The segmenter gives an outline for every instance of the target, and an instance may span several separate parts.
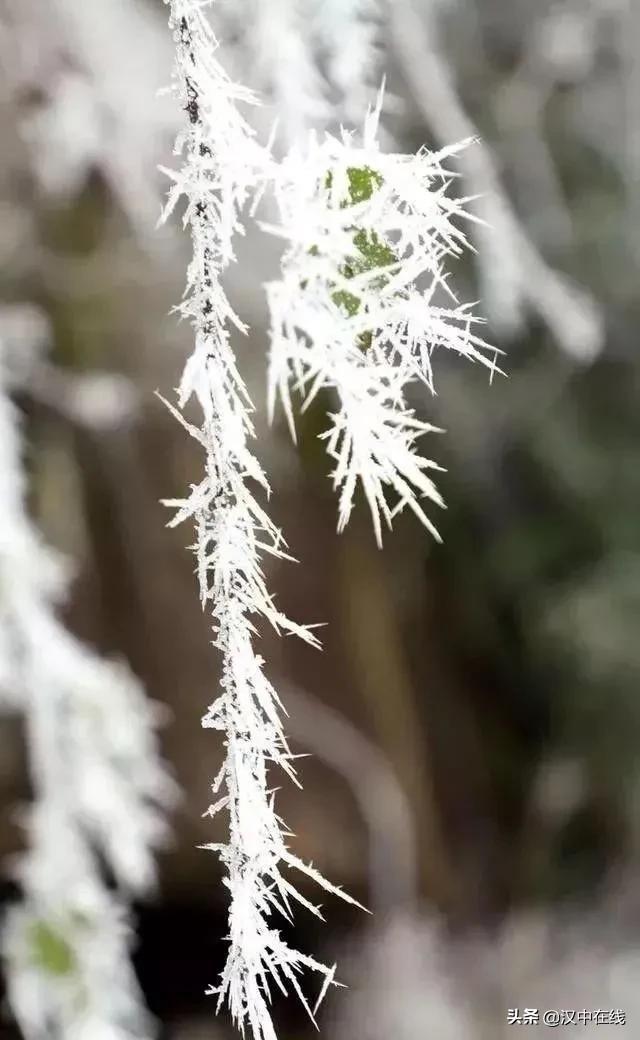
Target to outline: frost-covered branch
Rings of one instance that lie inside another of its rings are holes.
[[[450,176],[441,164],[459,148],[410,156],[381,153],[376,141],[380,104],[366,119],[362,144],[344,130],[340,137],[312,135],[305,151],[294,150],[284,162],[276,184],[281,225],[269,229],[287,240],[282,279],[267,286],[271,315],[270,412],[279,394],[294,433],[291,382],[308,406],[323,387],[334,391],[339,405],[324,436],[330,457],[335,461],[334,485],[340,492],[339,529],[348,523],[359,481],[368,501],[379,543],[383,519],[390,527],[393,517],[407,505],[437,537],[437,532],[421,504],[424,498],[443,504],[428,472],[438,466],[417,453],[416,440],[435,428],[415,416],[406,401],[406,387],[416,380],[433,392],[432,354],[440,346],[494,369],[495,354],[474,331],[478,320],[467,305],[460,305],[448,286],[445,261],[460,254],[467,243],[459,224],[467,203],[446,194]]]
[[[128,957],[129,935],[125,900],[104,885],[98,855],[107,863],[122,890],[141,894],[154,880],[153,850],[165,836],[164,812],[174,788],[159,762],[155,736],[155,712],[132,674],[123,665],[102,660],[64,628],[54,612],[66,584],[63,564],[43,543],[25,511],[25,492],[17,412],[8,396],[5,350],[0,358],[0,698],[12,709],[24,713],[34,801],[26,821],[28,847],[16,867],[23,894],[22,903],[10,909],[3,934],[3,952],[8,971],[8,992],[13,1011],[27,1040],[56,1036],[64,1040],[122,1040],[149,1035],[149,1026]]]
[[[264,673],[262,659],[255,650],[256,625],[261,620],[316,645],[312,632],[288,620],[276,607],[267,588],[262,568],[264,556],[286,557],[284,540],[254,495],[254,489],[269,493],[266,478],[248,443],[253,436],[251,405],[230,344],[230,325],[242,328],[227,299],[219,278],[233,258],[233,235],[241,232],[240,211],[251,193],[258,189],[271,164],[237,109],[237,102],[253,102],[252,94],[233,84],[216,61],[216,41],[199,0],[170,0],[170,22],[177,50],[174,86],[189,122],[176,147],[185,157],[180,172],[170,174],[175,181],[164,218],[182,197],[185,204],[184,223],[190,230],[193,248],[185,298],[178,311],[194,325],[195,349],[185,368],[179,391],[179,409],[171,409],[204,451],[205,475],[185,500],[168,502],[178,509],[172,525],[191,519],[197,531],[195,548],[202,604],[212,609],[214,642],[222,658],[221,690],[202,723],[225,734],[226,757],[213,786],[215,800],[208,813],[229,812],[229,842],[207,846],[218,852],[227,872],[225,883],[230,891],[229,954],[219,985],[213,989],[220,1005],[227,999],[234,1019],[243,1032],[248,1025],[256,1040],[275,1040],[269,1005],[271,985],[293,988],[305,1002],[298,977],[305,968],[320,973],[327,988],[334,971],[287,946],[271,922],[275,911],[290,919],[295,900],[319,915],[319,910],[298,893],[285,873],[292,866],[332,891],[343,896],[288,850],[285,829],[275,812],[267,771],[272,762],[296,778],[280,718],[278,695]],[[193,397],[202,412],[198,424],[189,423],[181,411]]]

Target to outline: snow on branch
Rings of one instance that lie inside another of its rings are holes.
[[[439,467],[417,453],[416,441],[435,429],[415,415],[406,402],[406,387],[417,380],[434,392],[432,355],[439,346],[495,370],[496,352],[477,335],[478,319],[468,305],[459,304],[448,284],[446,260],[458,257],[467,245],[460,221],[470,218],[465,206],[469,200],[452,198],[446,191],[452,175],[442,164],[465,145],[432,154],[423,149],[415,156],[381,153],[376,142],[381,99],[366,119],[362,144],[344,129],[340,137],[311,135],[306,150],[294,149],[284,161],[275,183],[281,224],[265,228],[287,240],[281,279],[267,287],[271,316],[269,399],[271,415],[278,395],[294,432],[291,386],[302,395],[306,408],[324,387],[333,391],[338,402],[324,437],[330,457],[336,462],[332,480],[340,493],[339,530],[348,523],[358,482],[362,485],[373,519],[377,539],[380,544],[383,520],[390,526],[394,516],[407,505],[437,538],[437,531],[422,505],[424,498],[443,505],[429,471]]]
[[[229,814],[229,842],[207,846],[218,853],[226,869],[230,899],[228,959],[219,984],[210,991],[218,995],[218,1007],[227,1000],[233,1018],[242,1031],[249,1026],[255,1040],[275,1040],[269,1005],[271,986],[294,989],[306,1005],[298,975],[307,968],[323,977],[322,994],[333,979],[333,970],[287,946],[271,921],[275,912],[289,920],[295,901],[319,915],[320,911],[292,886],[286,868],[296,868],[329,890],[349,899],[288,850],[287,833],[276,813],[266,771],[273,762],[295,780],[291,756],[281,723],[279,696],[263,672],[263,661],[254,648],[256,626],[262,618],[277,631],[296,634],[314,646],[318,643],[309,629],[289,621],[277,608],[267,588],[262,568],[264,556],[285,558],[287,546],[254,494],[254,489],[269,494],[267,479],[248,444],[253,436],[252,407],[229,341],[230,327],[243,328],[227,300],[219,278],[233,258],[233,235],[242,232],[240,215],[243,205],[271,173],[271,163],[237,109],[237,102],[254,102],[250,93],[232,83],[216,60],[216,41],[199,0],[168,0],[177,55],[173,85],[189,121],[175,148],[184,157],[181,170],[169,174],[174,183],[165,212],[165,220],[180,198],[184,203],[184,224],[190,228],[193,250],[185,297],[178,310],[194,327],[195,348],[185,367],[174,414],[204,450],[204,477],[185,499],[166,503],[178,509],[171,525],[190,520],[195,524],[197,566],[202,604],[212,609],[214,642],[222,658],[221,690],[202,723],[224,733],[226,757],[213,786],[214,801],[208,814],[224,810]],[[198,424],[188,422],[182,411],[193,397],[200,408]]]
[[[9,910],[3,933],[3,955],[6,963],[9,1001],[26,1040],[57,1036],[64,1040],[127,1040],[150,1035],[149,1024],[129,961],[129,929],[123,892],[142,893],[152,885],[155,874],[153,852],[166,835],[165,812],[175,789],[159,761],[155,734],[155,710],[126,666],[101,659],[62,626],[54,610],[66,586],[65,567],[41,539],[26,512],[18,414],[8,396],[5,352],[2,348],[0,364],[0,700],[24,714],[34,801],[26,819],[28,850],[20,857],[16,873],[22,889],[22,902]],[[119,886],[114,894],[105,886],[98,857],[104,858]]]

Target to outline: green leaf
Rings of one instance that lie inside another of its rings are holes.
[[[350,279],[360,274],[389,266],[398,262],[398,257],[394,252],[374,231],[353,226],[353,242],[357,252],[348,259],[341,271],[343,277]],[[379,173],[367,166],[362,167],[348,167],[347,174],[349,185],[349,197],[340,203],[341,209],[366,201],[383,185],[383,179]],[[361,298],[354,293],[341,289],[332,293],[331,298],[334,304],[350,317],[358,313],[361,306]],[[359,346],[365,351],[372,343],[372,332],[366,331],[358,337]],[[386,276],[382,275],[372,283],[373,288],[383,289],[387,282]],[[333,175],[330,170],[325,177],[325,188],[331,189],[333,182]],[[310,255],[318,256],[318,247],[314,245],[309,251]],[[306,283],[302,283],[302,289],[306,288]]]
[[[357,167],[352,167],[348,168],[347,173],[349,181],[350,195],[352,204],[356,204],[360,202],[369,200],[372,196],[375,190],[381,187],[383,180],[379,173],[366,166],[361,168]]]
[[[75,969],[77,964],[75,954],[70,944],[61,934],[45,921],[35,921],[32,926],[30,932],[31,949],[33,962],[40,968],[46,972],[57,977],[69,976]]]

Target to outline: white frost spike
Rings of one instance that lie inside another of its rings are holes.
[[[325,436],[329,455],[335,462],[334,485],[340,492],[339,529],[347,524],[359,481],[369,503],[377,540],[381,543],[382,519],[390,526],[394,515],[407,505],[437,537],[420,501],[426,498],[443,503],[427,471],[438,466],[417,454],[416,439],[434,428],[416,418],[406,403],[408,384],[420,382],[433,392],[432,355],[440,346],[495,370],[496,353],[473,331],[480,319],[457,301],[447,282],[446,261],[459,256],[468,244],[459,225],[461,218],[472,219],[465,207],[470,200],[451,198],[446,192],[452,175],[442,164],[465,144],[433,154],[422,149],[417,155],[383,154],[376,143],[381,97],[376,108],[367,115],[361,145],[344,129],[339,137],[310,135],[306,150],[292,150],[281,166],[276,183],[280,225],[265,228],[288,241],[280,280],[267,286],[271,317],[269,398],[271,414],[279,395],[293,431],[292,387],[303,395],[305,407],[323,387],[331,389],[338,401]]]
[[[188,116],[188,127],[179,140],[185,156],[182,171],[172,174],[174,185],[164,218],[183,196],[193,248],[185,298],[179,310],[195,327],[195,350],[186,365],[179,392],[179,409],[170,409],[205,451],[205,475],[185,500],[168,502],[177,509],[172,525],[190,519],[195,524],[197,565],[202,603],[211,605],[215,643],[222,656],[221,692],[202,721],[204,726],[221,730],[226,736],[226,759],[213,787],[215,801],[209,812],[227,809],[230,821],[229,843],[207,846],[218,852],[228,874],[225,882],[230,891],[229,954],[217,992],[219,1005],[227,999],[233,1018],[243,1032],[248,1025],[256,1040],[275,1040],[269,1007],[270,982],[284,990],[290,984],[307,1006],[298,978],[304,968],[320,973],[326,985],[333,980],[333,970],[288,947],[270,922],[274,909],[290,919],[293,900],[317,912],[284,875],[293,866],[334,893],[347,897],[288,851],[285,831],[275,812],[267,780],[267,765],[277,763],[295,780],[292,760],[280,722],[278,695],[263,673],[263,662],[254,650],[255,625],[260,619],[317,645],[309,629],[290,622],[276,607],[266,585],[260,561],[264,554],[286,557],[284,540],[254,496],[252,484],[268,492],[266,477],[249,448],[252,408],[229,342],[228,322],[240,327],[220,284],[220,276],[233,257],[232,236],[241,230],[239,213],[248,196],[261,186],[272,165],[236,109],[236,102],[254,99],[230,82],[213,57],[217,45],[199,0],[170,0],[170,21],[177,47],[175,88]],[[194,396],[203,412],[199,426],[186,421],[180,409]]]

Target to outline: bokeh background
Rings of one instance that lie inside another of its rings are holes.
[[[380,553],[361,504],[345,534],[336,535],[336,508],[320,443],[321,407],[301,421],[299,451],[291,445],[280,417],[270,430],[264,416],[266,317],[262,284],[278,271],[275,244],[251,231],[228,278],[231,298],[252,331],[237,347],[257,407],[258,451],[273,485],[272,511],[300,564],[270,566],[269,579],[283,609],[300,621],[325,623],[322,653],[264,634],[264,657],[288,707],[305,792],[285,784],[277,795],[298,853],[372,909],[371,917],[327,899],[325,927],[299,914],[297,931],[304,948],[339,962],[346,989],[330,993],[319,1018],[326,1040],[496,1040],[511,1035],[507,1008],[624,1008],[630,1036],[640,1031],[640,630],[640,14],[638,0],[391,0],[377,20],[378,60],[387,75],[386,146],[413,149],[477,133],[455,191],[485,195],[477,204],[490,223],[471,258],[454,273],[461,298],[482,300],[489,340],[505,351],[507,377],[492,381],[472,367],[437,358],[438,397],[414,402],[445,433],[424,446],[446,469],[439,482],[449,509],[437,518],[445,543],[438,547],[410,516],[402,517]],[[197,598],[188,529],[167,530],[162,498],[177,497],[197,473],[201,459],[153,392],[171,394],[189,347],[189,331],[167,314],[182,292],[189,247],[178,226],[155,230],[174,138],[181,116],[157,90],[169,81],[173,47],[160,0],[0,0],[0,338],[30,360],[16,397],[25,416],[31,509],[47,539],[72,559],[76,575],[64,615],[71,629],[105,653],[124,657],[166,712],[162,746],[182,789],[156,895],[137,908],[136,970],[164,1038],[225,1040],[234,1034],[204,992],[223,964],[226,902],[216,857],[197,848],[217,833],[203,813],[221,756],[216,734],[200,729],[200,718],[215,695],[218,664]],[[0,851],[6,900],[13,897],[10,860],[24,841],[13,810],[30,797],[25,744],[19,717],[0,720]],[[295,98],[275,88],[280,54],[252,59],[253,7],[241,19],[220,8],[221,57],[267,98],[258,129],[290,114]],[[293,1001],[277,1008],[281,1040],[306,1040],[314,1030]],[[7,1012],[2,1035],[15,1035]]]

